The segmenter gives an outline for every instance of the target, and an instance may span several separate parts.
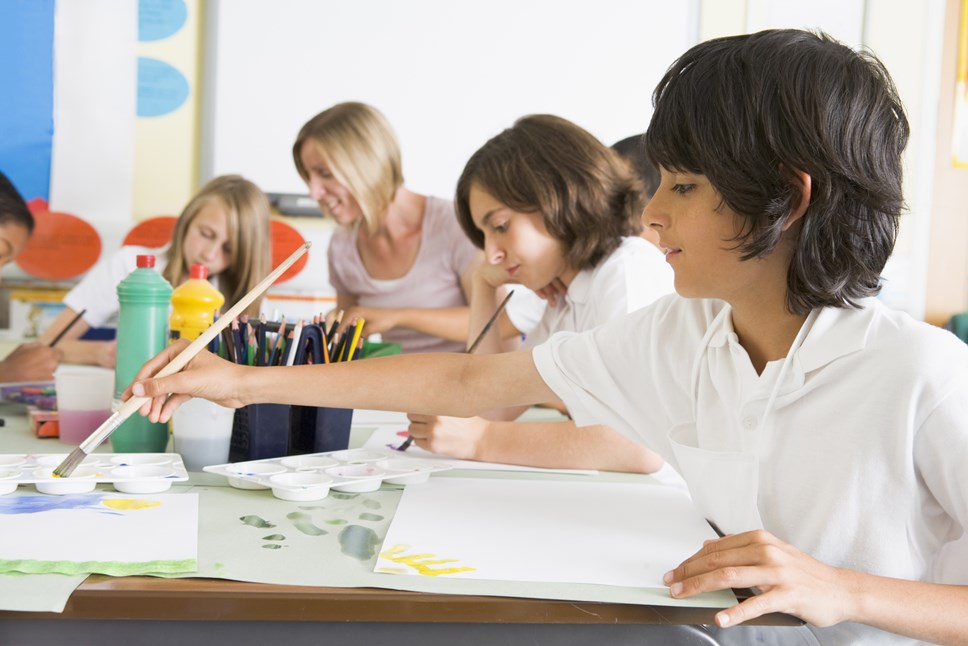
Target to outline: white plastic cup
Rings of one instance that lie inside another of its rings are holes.
[[[58,421],[60,441],[71,444],[80,444],[110,416],[114,389],[114,371],[106,368],[82,365],[62,364],[55,371],[54,375],[58,412]]]
[[[172,416],[172,431],[174,442],[174,450],[182,456],[186,469],[199,472],[204,466],[227,463],[235,409],[227,408],[203,399],[193,398],[179,407]]]

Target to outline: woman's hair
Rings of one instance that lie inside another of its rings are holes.
[[[24,227],[28,233],[32,233],[34,228],[34,219],[20,193],[4,173],[0,172],[0,224],[13,223]]]
[[[641,221],[637,206],[640,202],[642,185],[619,156],[582,128],[562,118],[550,115],[530,115],[517,120],[513,125],[488,141],[469,159],[457,183],[456,206],[459,222],[476,247],[483,248],[484,236],[472,220],[469,204],[470,189],[474,184],[511,209],[525,213],[540,213],[550,234],[562,243],[566,262],[577,271],[593,267],[618,247],[623,237],[635,235],[641,231]]]
[[[735,241],[745,260],[767,256],[776,249],[788,217],[803,200],[799,171],[811,177],[810,203],[804,213],[787,277],[787,309],[801,315],[821,306],[856,307],[858,299],[879,293],[881,272],[894,246],[903,205],[901,156],[910,132],[895,86],[883,64],[872,54],[854,51],[825,35],[796,30],[771,30],[749,35],[715,39],[695,46],[672,65],[653,93],[654,114],[645,138],[652,159],[665,169],[705,175],[718,192],[724,204],[746,222]]]
[[[301,129],[293,145],[293,157],[297,170],[304,181],[308,182],[309,174],[303,164],[301,155],[304,144],[308,142],[315,143],[330,172],[356,199],[371,232],[380,226],[397,191],[403,183],[401,155],[396,136],[384,116],[372,106],[357,102],[347,102],[335,105],[313,117]]]
[[[254,184],[238,175],[226,175],[211,179],[187,205],[177,220],[167,255],[167,265],[162,275],[173,285],[177,286],[187,277],[189,269],[184,253],[184,243],[190,225],[202,208],[213,202],[218,202],[226,214],[228,243],[232,259],[228,267],[219,274],[219,289],[226,298],[226,308],[236,303],[270,272],[270,206],[266,195]],[[261,301],[259,297],[244,312],[251,315],[258,315]]]

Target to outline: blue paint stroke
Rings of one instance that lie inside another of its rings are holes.
[[[161,40],[178,32],[184,25],[187,19],[187,8],[184,0],[139,0],[138,9],[138,38],[140,42],[148,42]]]
[[[93,510],[101,512],[115,514],[119,513],[102,506],[101,502],[108,496],[104,494],[74,494],[61,496],[22,496],[11,498],[0,498],[0,515],[11,515],[47,512],[57,510]]]
[[[181,72],[170,64],[157,59],[139,56],[138,62],[137,117],[154,117],[166,115],[174,111],[183,105],[189,96],[189,85],[187,80]]]

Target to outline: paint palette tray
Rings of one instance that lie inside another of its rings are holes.
[[[174,482],[187,481],[188,475],[180,455],[172,453],[148,453],[126,454],[97,453],[87,456],[68,478],[55,477],[52,472],[69,454],[0,454],[0,495],[12,493],[22,484],[33,484],[38,492],[57,495],[87,493],[91,491],[100,483],[111,483],[117,491],[137,494],[166,492]]]
[[[346,492],[365,492],[377,490],[383,482],[405,485],[425,482],[433,472],[449,469],[450,465],[435,461],[393,456],[379,452],[361,449],[349,449],[340,451],[306,454],[209,466],[203,467],[204,471],[226,476],[231,486],[241,489],[271,489],[274,496],[283,500],[304,501],[323,499],[331,490]]]

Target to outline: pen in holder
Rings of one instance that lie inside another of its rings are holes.
[[[349,409],[263,403],[250,405],[236,410],[228,459],[232,462],[263,459],[288,455],[347,449],[353,410]],[[289,348],[279,351],[287,354],[294,351],[292,365],[319,364],[325,363],[324,350],[325,336],[320,326],[307,324],[295,335]],[[264,330],[278,327],[285,335],[286,325],[254,323],[261,328],[253,334],[265,339]],[[255,361],[252,365],[263,365],[263,361]]]

